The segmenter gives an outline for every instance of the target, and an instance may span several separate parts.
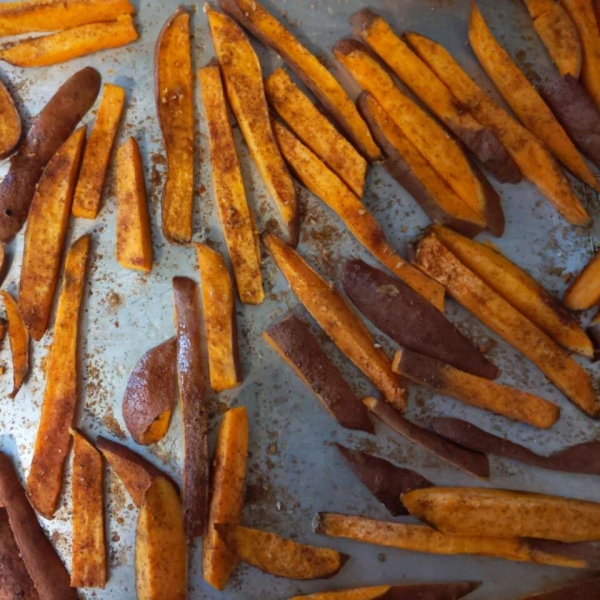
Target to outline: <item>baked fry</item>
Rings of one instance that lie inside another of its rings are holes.
[[[563,300],[566,307],[572,310],[586,310],[597,304],[600,300],[600,253],[596,253],[574,280],[566,291]]]
[[[22,132],[22,124],[20,115],[16,107],[12,96],[2,81],[0,81],[0,114],[2,114],[2,119],[0,122],[0,158],[5,158],[11,154],[21,140]]]
[[[29,333],[22,319],[17,303],[7,291],[3,290],[0,293],[4,302],[8,323],[8,331],[12,357],[13,373],[13,390],[8,397],[15,398],[29,372],[30,365],[29,358]]]

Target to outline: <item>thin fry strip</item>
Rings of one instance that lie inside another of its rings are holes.
[[[14,398],[17,394],[29,372],[29,333],[22,319],[17,303],[7,291],[3,290],[0,293],[4,302],[7,315],[9,339],[11,349],[13,368],[13,390],[8,397]]]

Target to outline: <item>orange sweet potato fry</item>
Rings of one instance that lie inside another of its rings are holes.
[[[570,310],[586,310],[600,302],[600,251],[592,258],[567,289],[564,296],[564,303]]]
[[[11,154],[21,140],[22,128],[21,117],[14,103],[12,96],[2,81],[0,81],[0,115],[2,115],[0,122],[0,158],[4,158]]]
[[[4,302],[7,315],[9,339],[11,349],[13,368],[13,389],[10,395],[11,399],[15,397],[22,385],[29,371],[29,333],[22,319],[17,303],[7,291],[3,290],[0,293]]]
[[[85,281],[86,266],[90,242],[90,235],[85,235],[77,240],[71,247],[66,257],[62,288],[59,298],[54,327],[54,338],[49,353],[48,365],[46,371],[46,383],[40,420],[35,443],[33,457],[27,481],[27,491],[33,507],[46,518],[53,518],[61,492],[64,463],[68,451],[70,439],[69,429],[72,425],[78,399],[77,384],[78,377],[77,360],[77,344],[79,335],[79,316]]]

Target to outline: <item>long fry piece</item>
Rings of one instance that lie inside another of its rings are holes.
[[[457,600],[467,595],[480,586],[481,582],[476,581],[472,582],[464,581],[465,582],[434,583],[395,585],[387,585],[357,588],[326,592],[317,592],[312,594],[295,596],[288,600],[386,600],[403,599],[407,600],[421,598],[429,600]]]
[[[4,302],[8,323],[8,331],[12,357],[13,373],[13,389],[9,397],[14,398],[17,394],[27,376],[30,367],[29,356],[29,333],[22,319],[17,303],[7,291],[1,290],[0,294]]]
[[[566,291],[564,297],[564,302],[567,307],[572,310],[586,310],[597,304],[600,300],[600,252],[597,252],[574,280]]]
[[[53,518],[61,492],[64,463],[68,451],[70,438],[69,429],[72,425],[78,398],[77,382],[78,378],[77,357],[77,349],[79,333],[79,316],[85,281],[86,266],[91,236],[85,235],[78,239],[71,247],[66,257],[62,288],[59,299],[54,328],[54,338],[49,353],[49,360],[46,372],[46,383],[39,426],[37,432],[32,461],[27,482],[27,491],[31,502],[36,510],[45,517],[49,519]]]

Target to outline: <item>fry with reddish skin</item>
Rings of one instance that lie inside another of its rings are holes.
[[[415,256],[415,263],[445,286],[450,296],[461,304],[477,318],[530,360],[576,405],[590,416],[597,418],[600,413],[600,406],[589,377],[585,370],[571,358],[548,336],[507,302],[491,288],[458,260],[436,236],[434,232],[430,232],[418,243]]]
[[[70,440],[69,430],[72,424],[78,402],[78,372],[77,349],[79,333],[79,317],[82,297],[85,285],[85,274],[91,236],[87,234],[74,242],[66,256],[62,287],[57,308],[54,327],[54,338],[48,354],[48,365],[46,371],[46,384],[32,461],[27,481],[27,493],[34,508],[46,518],[52,519],[56,510],[62,486],[64,463],[68,452]]]
[[[268,107],[264,90],[262,70],[257,56],[248,38],[234,20],[209,8],[207,13],[214,47],[223,75],[229,102],[256,166],[271,197],[279,210],[283,232],[288,242],[294,246],[298,243],[299,236],[300,216],[295,184],[282,158],[273,134]]]
[[[413,267],[397,254],[386,239],[382,229],[363,203],[350,191],[342,181],[281,123],[273,122],[273,128],[282,154],[300,181],[334,211],[363,246],[368,250],[383,264],[439,310],[443,311],[443,289],[429,277]]]
[[[176,276],[173,280],[175,318],[177,333],[177,371],[183,426],[184,461],[183,470],[183,507],[185,533],[189,540],[202,536],[206,531],[208,516],[210,479],[209,481],[210,461],[208,451],[208,434],[207,413],[205,403],[205,380],[202,356],[197,283],[187,278]]]
[[[366,125],[360,116],[354,104],[341,85],[317,57],[312,54],[279,22],[254,0],[219,0],[222,8],[265,44],[273,48],[319,100],[339,126],[363,155],[371,161],[377,161],[382,155],[372,138]]]
[[[0,81],[0,158],[7,158],[17,146],[21,139],[22,131],[22,124],[20,115],[16,107],[12,96],[2,81]]]
[[[7,291],[1,290],[0,295],[4,302],[8,323],[8,331],[12,357],[13,373],[13,389],[8,397],[15,398],[29,372],[30,365],[29,358],[29,333],[22,319],[17,303]]]
[[[155,49],[155,96],[158,118],[163,138],[167,162],[167,174],[162,197],[162,227],[164,236],[172,243],[184,244],[191,242],[193,225],[192,221],[194,173],[194,125],[193,80],[191,57],[189,14],[185,8],[179,7],[169,18],[160,32]]]
[[[298,298],[329,337],[338,347],[374,384],[382,393],[387,402],[402,412],[406,407],[406,392],[399,377],[392,372],[390,362],[384,351],[378,347],[368,329],[335,288],[319,276],[300,256],[296,251],[279,238],[271,234],[266,234],[263,239],[265,245]]]
[[[0,451],[0,504],[7,510],[9,523],[21,556],[37,592],[41,600],[77,600],[77,594],[75,589],[70,587],[70,579],[67,571],[44,532],[31,505],[28,501],[24,490],[19,481],[11,461],[7,455]]]
[[[597,252],[573,281],[565,292],[563,300],[566,307],[572,310],[582,311],[590,308],[597,304],[600,300],[600,252]]]
[[[587,579],[556,588],[546,592],[537,593],[526,597],[522,600],[583,600],[595,598],[600,596],[600,577]]]
[[[85,127],[81,127],[72,134],[47,165],[41,177],[31,204],[25,235],[23,255],[19,286],[19,308],[26,326],[34,340],[40,341],[47,329],[57,286],[59,271],[63,255],[66,235],[74,189],[86,133]]]

